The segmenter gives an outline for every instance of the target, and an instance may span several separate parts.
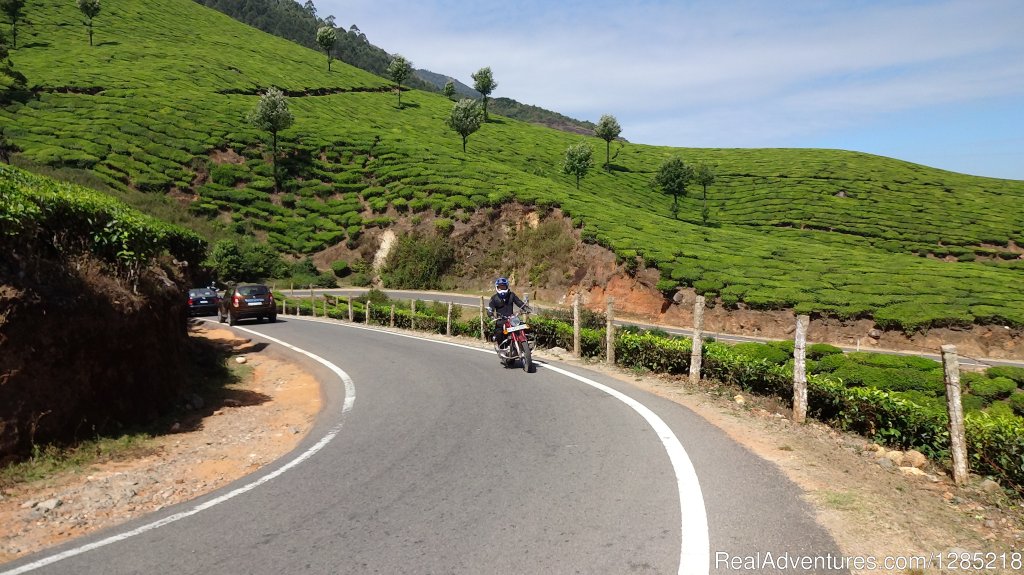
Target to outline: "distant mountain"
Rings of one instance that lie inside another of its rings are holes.
[[[501,97],[491,100],[487,107],[490,112],[523,121],[573,133],[593,136],[596,125],[588,121],[582,121],[539,107],[521,103],[513,99]]]
[[[423,69],[418,69],[414,72],[419,78],[435,87],[440,91],[448,81],[452,81],[454,85],[456,94],[462,97],[477,99],[483,96],[471,87],[451,77],[433,72]]]
[[[314,50],[321,51],[315,40],[317,28],[326,25],[334,25],[334,16],[318,18],[313,2],[307,1],[304,5],[291,0],[194,0],[198,3],[217,10],[239,21],[266,32],[289,40]],[[393,55],[369,42],[366,36],[354,24],[347,30],[338,27],[338,41],[335,52],[337,58],[346,63],[385,78]],[[561,114],[506,98],[496,98],[490,102],[487,110],[507,117],[569,132],[593,135],[594,123],[576,120]],[[471,87],[449,76],[418,68],[405,85],[414,88],[439,93],[450,79],[454,82],[457,96],[476,99],[482,96]],[[405,55],[415,61],[414,55]]]

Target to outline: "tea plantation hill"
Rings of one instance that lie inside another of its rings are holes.
[[[973,177],[855,152],[808,149],[697,149],[615,144],[612,171],[591,170],[578,190],[560,168],[566,148],[584,138],[496,116],[471,137],[465,154],[459,137],[444,126],[453,103],[439,95],[414,90],[403,96],[401,110],[389,81],[338,62],[327,72],[323,54],[261,32],[189,0],[127,0],[103,6],[91,48],[74,3],[61,0],[35,0],[27,4],[13,60],[37,96],[2,109],[0,120],[24,162],[88,169],[116,188],[194,194],[193,213],[229,219],[287,253],[308,254],[358,237],[367,226],[388,226],[398,217],[430,211],[447,218],[464,219],[469,212],[515,201],[546,208],[559,205],[582,230],[584,240],[608,246],[630,267],[642,264],[660,269],[664,291],[687,285],[730,306],[742,303],[754,309],[790,309],[844,318],[873,317],[881,328],[911,331],[936,326],[995,324],[1024,328],[1024,296],[1021,292],[1024,182]],[[246,115],[269,85],[286,91],[296,122],[281,135],[287,150],[285,192],[275,193],[262,135],[245,121]],[[650,186],[653,172],[670,156],[716,165],[717,180],[709,189],[710,225],[702,226],[700,188],[692,185],[676,220],[670,212],[671,200]],[[210,161],[211,154],[236,151],[245,162],[225,165]],[[604,141],[589,137],[600,164]]]

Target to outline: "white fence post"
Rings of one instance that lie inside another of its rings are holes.
[[[453,305],[451,301],[449,301],[447,311],[447,318],[446,335],[451,337],[452,331],[452,313]]]
[[[797,423],[802,423],[806,421],[807,403],[806,352],[806,334],[810,316],[804,315],[798,315],[794,343],[794,367],[792,420]]]
[[[485,304],[484,301],[485,300],[484,296],[480,296],[479,318],[480,334],[481,340],[486,341],[487,337],[485,332],[484,315]]]
[[[941,349],[945,375],[947,406],[949,418],[950,446],[953,462],[953,474],[954,482],[958,485],[964,485],[968,479],[967,454],[964,427],[964,417],[961,398],[959,363],[955,345],[942,345]]]
[[[577,358],[581,358],[581,329],[580,306],[580,301],[581,297],[579,292],[577,292],[574,297],[573,304],[573,355]]]
[[[694,385],[698,385],[701,379],[702,358],[704,311],[706,301],[704,296],[697,295],[694,308],[694,324],[691,349],[690,368],[690,383]]]
[[[608,298],[606,310],[606,364],[614,365],[616,360],[615,355],[615,335],[613,320],[614,322],[614,298]]]

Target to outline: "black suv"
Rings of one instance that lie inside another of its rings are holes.
[[[218,314],[220,323],[227,321],[230,325],[235,325],[239,319],[254,318],[261,319],[265,318],[272,322],[276,322],[276,303],[268,286],[260,284],[237,285],[228,289],[221,300]]]

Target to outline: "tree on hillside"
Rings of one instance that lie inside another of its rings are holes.
[[[268,245],[259,243],[248,236],[240,240],[228,239],[218,241],[212,248],[207,260],[202,265],[211,270],[220,282],[253,282],[260,281],[283,272],[286,266],[276,251]]]
[[[610,115],[602,115],[595,129],[595,134],[600,138],[606,141],[606,158],[605,169],[610,172],[610,143],[618,137],[621,132],[621,127],[614,116]]]
[[[270,133],[272,138],[272,163],[276,190],[280,188],[280,184],[277,164],[278,136],[279,132],[288,128],[293,124],[294,118],[288,107],[287,99],[281,91],[274,87],[270,87],[261,97],[248,116],[250,123],[259,129]]]
[[[396,54],[390,65],[388,67],[387,72],[390,78],[397,84],[398,98],[398,107],[401,108],[401,97],[402,83],[412,75],[412,63],[400,55]]]
[[[590,145],[585,142],[580,142],[567,148],[563,165],[563,173],[575,176],[577,190],[579,187],[581,178],[585,177],[589,170],[594,165],[593,158],[593,150]]]
[[[0,11],[7,15],[11,25],[12,44],[12,48],[16,48],[17,32],[17,25],[22,15],[26,0],[0,0]]]
[[[694,182],[702,186],[702,197],[703,201],[702,216],[703,225],[707,225],[709,217],[709,210],[707,202],[707,188],[715,182],[716,176],[712,166],[702,162],[695,167],[693,178]]]
[[[328,71],[331,71],[332,53],[338,38],[336,30],[330,26],[323,26],[318,29],[316,35],[316,42],[325,53],[327,55]]]
[[[474,89],[483,96],[483,116],[484,122],[488,121],[487,107],[489,96],[498,86],[497,82],[493,80],[493,75],[490,67],[483,67],[475,73],[471,75],[474,81]]]
[[[462,137],[463,152],[466,152],[466,144],[469,136],[480,128],[483,122],[483,115],[479,105],[475,100],[469,99],[462,99],[454,105],[449,117],[446,122],[448,126]]]
[[[454,96],[455,92],[455,88],[453,80],[448,80],[445,84],[443,88],[443,95],[450,100]]]
[[[311,0],[307,0],[303,5],[303,9],[311,16],[315,18],[317,13],[317,11],[314,2]]]
[[[88,31],[90,47],[93,45],[93,19],[99,15],[101,9],[100,0],[77,0],[78,7],[86,18],[87,19],[85,23]]]
[[[672,213],[674,217],[678,217],[678,197],[686,195],[686,187],[693,178],[693,169],[676,156],[667,160],[661,165],[653,179],[652,184],[664,193],[673,197]]]

